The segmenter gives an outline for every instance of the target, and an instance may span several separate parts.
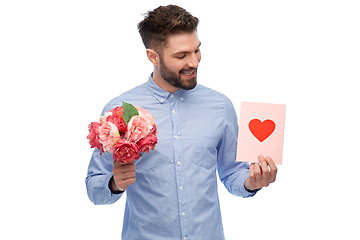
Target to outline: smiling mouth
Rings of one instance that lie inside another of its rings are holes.
[[[196,69],[194,69],[187,71],[183,71],[183,70],[179,72],[186,77],[190,77],[191,78],[195,76],[196,74]]]

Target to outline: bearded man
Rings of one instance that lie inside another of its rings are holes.
[[[217,171],[221,181],[230,193],[237,196],[246,197],[254,196],[257,191],[275,181],[277,169],[271,158],[259,155],[259,163],[250,164],[243,162],[236,162],[237,137],[238,129],[236,113],[230,100],[222,94],[197,83],[197,71],[201,60],[200,43],[197,33],[198,19],[181,7],[170,5],[161,7],[148,12],[143,21],[138,24],[138,29],[146,49],[147,57],[155,68],[147,82],[124,93],[110,101],[104,108],[103,113],[122,105],[122,101],[141,106],[151,112],[157,124],[158,142],[154,150],[130,164],[114,163],[111,152],[100,155],[99,149],[95,149],[91,159],[86,180],[88,196],[94,204],[113,204],[126,192],[126,202],[122,233],[122,240],[142,240],[146,239],[163,240],[195,239],[224,240],[217,186]]]

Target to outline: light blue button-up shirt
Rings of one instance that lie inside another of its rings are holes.
[[[254,196],[254,192],[250,193],[244,187],[244,183],[248,176],[249,164],[235,162],[238,130],[236,113],[230,100],[225,96],[215,91],[198,84],[193,90],[186,90],[180,89],[172,94],[159,88],[150,77],[147,82],[111,100],[105,107],[102,114],[117,106],[121,106],[123,101],[145,108],[154,116],[158,131],[158,143],[153,151],[136,160],[136,182],[126,190],[127,196],[122,235],[122,240],[202,240],[219,240],[224,238],[218,195],[216,169],[222,182],[229,192],[237,196],[246,197]],[[120,198],[123,194],[112,194],[108,185],[112,176],[113,162],[112,154],[105,153],[100,156],[99,151],[95,149],[91,159],[86,180],[87,192],[91,201],[96,204],[112,204]]]

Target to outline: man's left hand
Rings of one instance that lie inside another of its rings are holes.
[[[277,168],[275,164],[271,158],[267,156],[265,159],[264,156],[260,155],[258,157],[259,163],[252,163],[249,168],[249,176],[246,180],[244,185],[245,187],[248,191],[252,191],[265,187],[269,186],[269,184],[275,182],[276,177],[277,173]]]

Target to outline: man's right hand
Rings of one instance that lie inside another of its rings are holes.
[[[136,181],[135,175],[136,166],[134,165],[135,161],[132,162],[128,164],[125,164],[120,162],[114,161],[113,164],[113,171],[112,169],[113,176],[113,180],[111,183],[111,188],[116,191],[117,190],[124,191],[132,184]]]

